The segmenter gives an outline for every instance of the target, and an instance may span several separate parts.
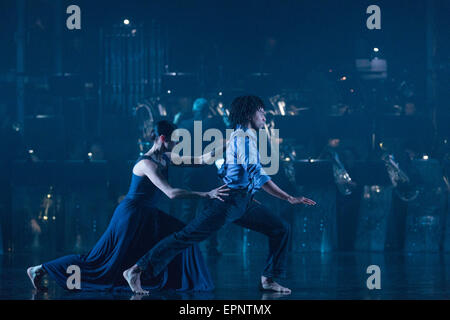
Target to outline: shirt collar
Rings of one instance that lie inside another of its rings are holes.
[[[247,127],[241,125],[237,125],[235,131],[241,130],[245,132],[248,132],[248,134],[251,138],[256,140],[257,139],[256,130],[252,129],[251,130]]]

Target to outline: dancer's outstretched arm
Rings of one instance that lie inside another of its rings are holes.
[[[262,184],[262,189],[273,196],[274,196],[280,199],[287,201],[292,204],[299,204],[314,205],[317,203],[312,200],[305,197],[299,196],[301,197],[294,197],[288,194],[280,188],[271,180],[268,180],[263,186]]]
[[[249,176],[254,182],[258,189],[261,188],[268,193],[273,196],[286,201],[294,205],[299,204],[314,205],[317,203],[312,200],[305,197],[294,197],[290,195],[277,186],[264,171],[259,160],[259,152],[258,152],[255,140],[246,137],[245,139],[236,140],[235,147],[236,151],[235,153]],[[237,139],[237,136],[233,138]]]
[[[225,140],[221,141],[221,146],[216,148],[212,151],[201,155],[202,156],[181,156],[174,152],[166,152],[166,156],[171,160],[171,164],[181,166],[196,166],[209,165],[214,164],[214,160],[223,157],[223,153],[226,147],[225,144]]]
[[[136,168],[136,173],[140,173],[146,175],[152,182],[156,186],[171,199],[186,198],[199,198],[218,199],[221,201],[225,201],[222,199],[228,195],[227,191],[231,191],[225,185],[207,192],[190,191],[185,189],[175,188],[170,185],[167,180],[160,172],[156,164],[148,160],[143,160]]]

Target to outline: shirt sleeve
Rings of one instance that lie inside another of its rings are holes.
[[[259,189],[267,182],[271,179],[265,172],[261,165],[259,152],[258,152],[255,140],[247,136],[243,139],[239,139],[236,137],[235,143],[236,157],[239,162],[243,166],[247,173],[252,184],[255,189]]]

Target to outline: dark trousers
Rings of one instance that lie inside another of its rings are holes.
[[[204,240],[228,223],[234,223],[246,228],[265,234],[269,239],[269,254],[263,270],[262,275],[269,278],[276,277],[281,277],[285,275],[288,244],[290,233],[290,226],[273,213],[264,207],[252,201],[252,197],[245,192],[233,191],[225,201],[213,200],[206,202],[204,210],[197,215],[192,221],[181,230],[163,239],[138,261],[137,264],[143,271],[150,273],[151,276],[157,276],[171,261],[174,257],[188,247]]]
[[[206,201],[201,199],[184,199],[181,208],[181,215],[180,220],[187,224],[192,220],[193,220],[197,213],[198,212],[203,209]],[[208,251],[214,250],[218,251],[218,240],[217,233],[213,233],[209,238],[206,247]]]

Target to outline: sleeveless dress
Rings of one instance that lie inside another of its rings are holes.
[[[116,290],[124,290],[131,291],[121,273],[132,266],[159,241],[184,227],[184,223],[156,208],[156,204],[163,194],[146,176],[142,177],[132,174],[131,184],[125,199],[117,206],[107,229],[95,245],[86,255],[68,255],[46,263],[42,265],[49,275],[61,286],[67,289],[67,281],[72,273],[66,271],[71,264],[80,267],[81,291]],[[144,272],[141,276],[142,288],[148,290],[161,289],[173,289],[179,291],[209,291],[214,288],[211,276],[198,246],[195,244],[182,252],[155,278],[147,278]],[[136,162],[146,159],[153,161],[158,165],[158,169],[167,177],[168,169],[149,156],[141,156]]]

